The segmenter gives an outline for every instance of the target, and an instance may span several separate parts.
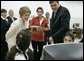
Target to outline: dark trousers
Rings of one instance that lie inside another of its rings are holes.
[[[49,41],[50,34],[50,30],[46,30],[45,33],[45,38],[44,36],[45,40],[44,45],[48,44],[46,43],[51,44]]]
[[[5,60],[6,55],[8,51],[8,46],[5,44],[0,46],[1,47],[0,52],[0,58],[1,60]]]
[[[44,43],[45,42],[40,42],[32,41],[32,46],[34,50],[33,49],[34,55],[34,60],[40,60],[40,58],[41,56]],[[38,50],[38,51],[37,52],[37,50]]]
[[[45,40],[44,45],[48,44],[46,43],[51,44],[49,41],[49,38],[46,34],[45,36]]]

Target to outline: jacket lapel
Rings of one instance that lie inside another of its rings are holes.
[[[56,14],[55,12],[55,17],[53,17],[54,14],[52,14],[51,24],[52,26],[51,27],[55,26],[53,25],[57,23],[60,12],[61,7],[61,5],[57,11],[57,12]]]

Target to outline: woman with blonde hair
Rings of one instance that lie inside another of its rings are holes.
[[[16,46],[16,37],[19,32],[24,29],[26,29],[26,24],[28,20],[31,13],[31,10],[26,6],[22,6],[24,7],[21,7],[19,11],[20,19],[15,21],[12,23],[10,28],[9,29],[6,34],[6,40],[8,44],[9,52],[12,46],[13,47],[15,44]]]

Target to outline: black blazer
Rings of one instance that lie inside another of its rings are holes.
[[[9,28],[9,24],[10,23],[6,22],[6,20],[3,20],[1,17],[1,30],[0,28],[1,32],[1,36],[0,45],[0,50],[1,56],[0,54],[1,58],[1,59],[5,57],[3,57],[7,52],[8,50],[8,46],[6,40],[5,42],[6,38],[5,40],[5,35]]]
[[[50,21],[50,25],[51,31],[50,29],[51,35],[49,36],[52,36],[54,40],[54,41],[61,42],[63,41],[63,38],[66,32],[69,31],[69,27],[70,19],[70,14],[68,10],[69,9],[67,9],[64,7],[60,6],[54,18],[53,17],[52,15],[52,19]]]
[[[9,15],[7,18],[10,25],[11,25],[11,24],[13,21],[11,17]],[[14,17],[13,16],[14,20],[14,21],[18,19]]]

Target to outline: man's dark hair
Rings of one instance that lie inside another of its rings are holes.
[[[1,9],[1,13],[3,13],[4,11],[4,13],[8,11],[4,9]]]
[[[49,2],[50,4],[55,1],[50,1]],[[59,3],[59,1],[57,1],[55,2]]]

